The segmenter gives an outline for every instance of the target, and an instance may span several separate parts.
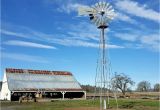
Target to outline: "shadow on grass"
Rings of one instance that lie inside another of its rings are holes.
[[[136,102],[130,101],[132,102],[126,102],[120,105],[119,108],[130,109],[134,107],[137,102]]]

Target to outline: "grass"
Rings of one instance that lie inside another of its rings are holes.
[[[76,108],[84,107],[99,107],[99,100],[94,100],[96,101],[90,100],[60,100],[62,101],[45,102],[39,102],[33,103],[35,102],[25,102],[20,104],[17,102],[1,102],[2,110],[64,110],[66,108],[75,108],[75,109],[76,110]],[[135,99],[120,99],[118,100],[119,108],[123,109],[132,110],[159,110],[159,101],[157,100],[153,100]],[[113,108],[116,108],[116,104],[114,100],[111,100],[110,102],[110,106]]]

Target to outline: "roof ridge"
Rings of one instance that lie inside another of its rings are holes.
[[[39,70],[25,69],[20,69],[10,68],[6,68],[6,73],[25,73],[38,74],[44,74],[57,75],[72,75],[72,73],[67,71],[55,71],[43,70]]]

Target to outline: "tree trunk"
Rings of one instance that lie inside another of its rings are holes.
[[[125,98],[125,93],[127,92],[123,91],[122,92],[122,93]]]

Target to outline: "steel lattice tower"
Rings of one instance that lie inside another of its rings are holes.
[[[100,40],[99,47],[99,57],[97,63],[96,75],[95,80],[95,95],[99,95],[100,97],[100,110],[107,110],[105,109],[109,108],[109,92],[111,88],[111,80],[110,76],[111,72],[111,64],[108,57],[108,43],[106,46],[106,40],[107,42],[105,35],[105,29],[107,29],[110,21],[114,18],[115,15],[114,10],[110,4],[105,2],[99,2],[94,5],[95,6],[87,7],[80,7],[79,10],[79,15],[86,15],[90,17],[91,22],[92,22],[96,25],[99,30],[100,28],[100,35],[99,42]]]

